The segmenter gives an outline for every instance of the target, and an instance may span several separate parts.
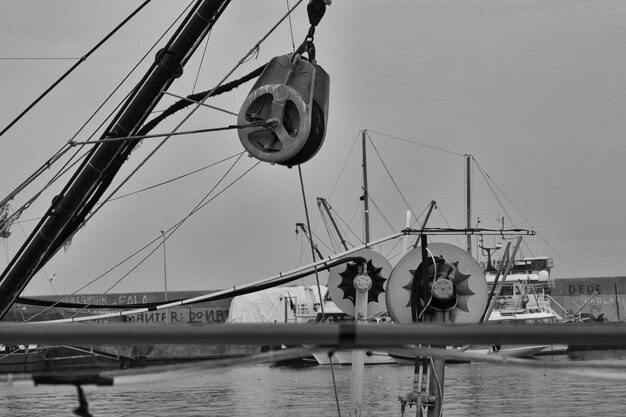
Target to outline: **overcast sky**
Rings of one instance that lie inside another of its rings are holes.
[[[402,229],[407,205],[419,215],[433,199],[439,204],[428,225],[438,227],[465,227],[464,154],[471,154],[492,180],[490,189],[479,169],[473,169],[473,223],[480,216],[480,226],[497,229],[501,215],[506,217],[505,226],[536,230],[538,236],[524,238],[524,256],[553,256],[555,277],[626,276],[622,261],[626,253],[625,141],[626,123],[626,4],[621,1],[415,1],[335,0],[317,29],[315,39],[318,63],[331,75],[331,89],[326,140],[318,156],[301,166],[310,217],[323,254],[332,253],[315,198],[325,196],[341,219],[362,239],[360,204],[361,170],[360,131],[367,129],[375,147],[368,148],[369,186],[375,207],[371,207],[373,240]],[[147,251],[81,290],[85,293],[163,290],[165,257],[168,289],[216,289],[253,281],[312,261],[302,234],[295,236],[295,223],[306,222],[298,170],[262,163],[191,217],[167,240],[165,256],[161,247],[125,278]],[[67,142],[189,3],[155,0],[0,139],[0,193],[3,197]],[[0,124],[3,128],[36,97],[142,2],[138,1],[0,0],[0,58],[71,58],[75,60],[0,60]],[[109,203],[76,236],[67,251],[61,251],[27,287],[27,294],[72,293],[95,279],[186,217],[228,170],[233,159],[180,180]],[[212,31],[202,63],[204,44],[169,91],[180,96],[214,87],[288,9],[285,0],[262,1],[234,0]],[[243,150],[235,131],[171,138],[118,193],[131,193],[209,165]],[[305,3],[292,14],[291,26],[287,20],[261,45],[259,54],[234,72],[237,78],[300,43],[308,30]],[[35,222],[25,221],[42,215],[62,181],[21,217],[10,239],[1,242],[0,267],[4,268]],[[145,71],[150,61],[146,61],[77,138],[85,141]],[[236,122],[234,116],[202,108],[180,130],[227,126]],[[237,113],[251,87],[251,83],[209,103]],[[134,152],[119,177],[123,180],[159,143],[150,139]],[[218,191],[256,163],[246,156],[239,161]],[[41,188],[40,181],[10,204],[14,210]],[[162,133],[178,124],[183,114],[155,129]],[[167,96],[157,108],[162,109],[176,100]],[[398,262],[397,251],[388,254],[392,265]],[[493,246],[499,239],[487,237],[484,245]],[[353,246],[360,243],[355,235],[347,234]],[[464,245],[462,236],[449,242]]]

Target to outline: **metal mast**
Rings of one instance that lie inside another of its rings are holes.
[[[349,250],[347,242],[344,238],[331,212],[331,208],[329,204],[326,199],[321,197],[317,197],[318,207],[322,207],[330,220],[333,227],[345,251]],[[322,216],[323,214],[325,212],[322,212]]]
[[[466,228],[467,230],[471,229],[471,154],[464,154],[465,161],[466,175]],[[472,253],[472,249],[471,234],[468,233],[466,236],[467,242],[467,251],[470,255]]]
[[[367,170],[366,147],[366,130],[362,130],[362,157],[363,179],[363,195],[362,195],[364,214],[364,231],[365,243],[370,243],[369,216],[369,198],[368,191]]]
[[[51,206],[0,277],[0,320],[8,312],[13,303],[35,274],[50,258],[78,229],[91,209],[102,195],[138,141],[113,141],[95,145],[85,160],[59,195],[54,198]],[[230,0],[198,0],[165,47],[157,55],[154,63],[132,93],[100,139],[129,137],[136,133],[172,82],[182,74],[183,67],[228,4]]]

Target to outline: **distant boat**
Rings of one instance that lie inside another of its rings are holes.
[[[460,348],[455,348],[461,351],[470,353],[491,354],[501,356],[523,358],[531,357],[541,352],[550,347],[549,345],[539,345],[535,346],[522,346],[499,349],[497,349],[492,346],[485,348],[480,347]],[[415,364],[415,357],[411,355],[390,352],[389,356],[393,358],[398,364]],[[446,363],[468,363],[472,360],[462,360],[454,358],[456,359],[446,359]]]
[[[348,350],[338,350],[333,352],[330,357],[328,355],[316,353],[313,356],[319,365],[329,365],[331,362],[331,358],[333,364],[344,365],[352,365],[352,351]],[[398,363],[393,356],[383,351],[365,351],[365,365],[397,364]]]

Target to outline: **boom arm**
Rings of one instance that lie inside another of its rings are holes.
[[[101,143],[95,146],[60,194],[56,196],[47,212],[4,271],[0,277],[0,319],[4,317],[16,299],[30,281],[34,275],[77,230],[86,216],[104,192],[138,141],[114,141]],[[213,26],[230,0],[198,0],[196,4],[165,47],[157,55],[156,61],[136,87],[124,105],[100,139],[131,137],[140,127],[174,79],[181,75],[183,67],[204,37]]]

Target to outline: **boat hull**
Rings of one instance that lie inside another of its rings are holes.
[[[319,365],[329,365],[331,362],[331,358],[333,364],[344,365],[351,365],[352,361],[352,351],[348,350],[337,350],[339,351],[334,351],[330,357],[325,353],[318,353],[312,354]],[[397,363],[395,359],[385,352],[381,351],[365,351],[364,360],[365,365],[393,364]]]

